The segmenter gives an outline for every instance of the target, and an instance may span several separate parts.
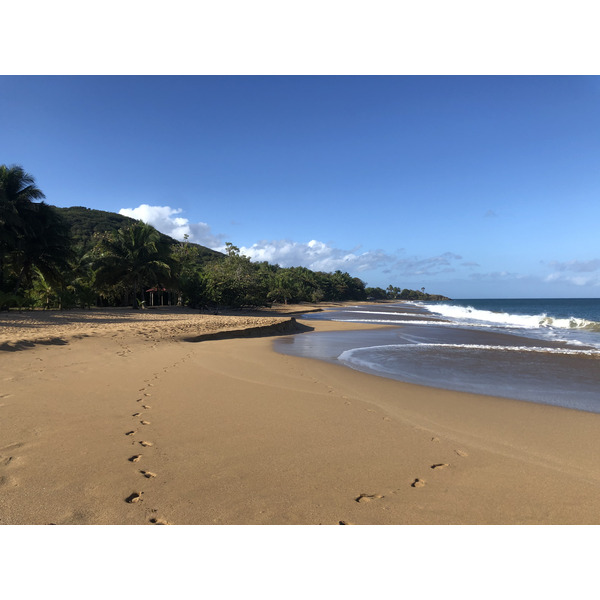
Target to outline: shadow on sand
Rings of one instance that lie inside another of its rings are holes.
[[[0,352],[16,352],[30,349],[38,345],[48,345],[63,346],[68,344],[68,341],[57,337],[56,338],[33,340],[22,340],[12,343],[7,342],[0,344]]]
[[[284,335],[313,331],[315,328],[299,323],[293,317],[287,321],[271,325],[260,326],[241,329],[221,331],[182,338],[183,341],[190,342],[198,342],[212,340],[252,337],[264,337]]]

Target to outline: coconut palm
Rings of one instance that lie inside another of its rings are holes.
[[[19,239],[25,237],[28,227],[27,214],[30,210],[33,200],[44,198],[44,194],[35,185],[33,177],[24,171],[22,167],[14,165],[10,167],[0,164],[0,289],[4,287],[6,263],[9,259],[9,254],[16,249]]]
[[[43,203],[34,204],[28,215],[29,222],[26,235],[19,238],[12,254],[12,267],[17,277],[14,287],[15,294],[23,282],[30,282],[35,267],[49,280],[56,284],[61,281],[70,268],[68,261],[72,254],[68,229],[60,217],[53,208]]]
[[[94,264],[96,271],[96,283],[100,285],[113,285],[122,283],[130,287],[133,293],[133,307],[137,308],[138,291],[143,296],[143,290],[142,285],[162,285],[170,279],[171,272],[170,259],[170,247],[168,243],[162,240],[158,231],[148,224],[139,221],[129,227],[119,229],[116,233],[107,235],[101,239],[95,251],[96,257]]]
[[[34,178],[19,166],[0,165],[0,289],[4,289],[7,273],[13,277],[12,290],[15,295],[23,283],[30,280],[35,266],[47,278],[58,280],[68,265],[67,261],[70,255],[70,238],[68,230],[58,213],[50,206],[42,202],[33,202],[46,196],[36,187]]]
[[[33,201],[45,198],[43,191],[36,187],[34,178],[21,167],[16,165],[9,167],[0,164],[0,243],[8,244],[13,241],[27,229],[28,224],[26,219],[27,213],[32,207]]]

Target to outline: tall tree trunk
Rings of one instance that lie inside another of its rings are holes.
[[[22,282],[23,278],[25,274],[25,265],[21,270],[18,277],[17,282],[14,288],[13,293],[15,295],[17,295]]]

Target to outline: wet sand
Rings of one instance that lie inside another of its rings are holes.
[[[320,331],[363,328],[358,324],[298,320],[301,332],[292,334],[290,317],[281,313],[211,315],[166,309],[153,311],[74,312],[22,315],[13,323],[0,319],[0,524],[404,524],[597,524],[600,520],[599,483],[600,415],[498,398],[440,390],[393,381],[313,359],[281,355],[272,350],[273,335],[303,335],[310,327]],[[231,338],[214,339],[224,329]]]

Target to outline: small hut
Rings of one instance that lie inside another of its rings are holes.
[[[163,292],[167,291],[166,288],[165,288],[158,285],[154,287],[147,290],[146,291],[146,292],[151,294],[151,299],[150,306],[154,306],[154,294],[156,293],[160,293],[160,305],[163,306],[164,304],[164,297]]]

